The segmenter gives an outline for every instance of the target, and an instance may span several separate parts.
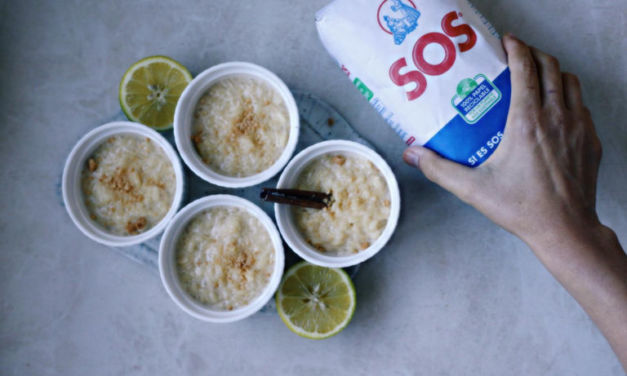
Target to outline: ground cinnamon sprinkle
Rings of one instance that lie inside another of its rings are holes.
[[[94,172],[97,169],[98,165],[94,159],[92,158],[91,157],[88,161],[88,168],[90,172]]]
[[[146,227],[147,223],[147,221],[145,217],[141,217],[134,221],[129,220],[126,226],[126,229],[129,234],[135,234],[139,232]]]
[[[137,193],[135,187],[131,183],[128,174],[127,168],[116,168],[113,176],[109,177],[103,174],[99,181],[109,187],[113,191],[122,194],[124,194],[133,201],[139,202],[143,201],[143,195]]]
[[[202,142],[202,132],[196,132],[192,137],[192,141],[196,144],[198,144]]]
[[[344,156],[340,155],[337,155],[332,158],[333,163],[334,163],[341,166],[346,162],[346,158]]]
[[[234,134],[238,136],[246,134],[247,135],[253,135],[260,126],[259,116],[256,113],[249,98],[243,99],[243,108],[241,112],[237,118],[233,121],[233,125],[232,130]]]
[[[308,243],[317,250],[322,253],[326,252],[326,249],[322,245],[318,243],[314,243],[313,241],[309,240],[307,240]]]
[[[160,189],[163,190],[167,189],[166,188],[165,184],[163,182],[159,181],[154,181],[153,179],[149,179],[146,181],[146,185],[151,186],[155,186]]]
[[[227,257],[226,262],[229,268],[238,271],[239,277],[237,278],[229,273],[228,280],[233,284],[237,285],[241,289],[245,289],[245,284],[248,280],[246,274],[250,269],[254,267],[255,261],[255,257],[244,250],[237,254],[232,254]],[[230,244],[230,248],[237,249],[238,245],[235,241]]]
[[[240,272],[241,273],[245,273],[254,263],[254,256],[249,256],[248,252],[241,252],[237,257],[235,261],[236,267]]]

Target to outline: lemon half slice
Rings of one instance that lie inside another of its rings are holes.
[[[190,72],[182,65],[176,61],[166,56],[151,56],[134,63],[125,73],[120,83],[119,92],[120,105],[126,116],[132,121],[138,122],[157,130],[165,130],[172,127],[175,109],[178,100],[183,91],[192,79]]]
[[[356,305],[356,298],[354,286],[349,276],[341,269],[326,268],[310,264],[302,261],[290,268],[286,274],[276,294],[277,309],[281,318],[288,328],[300,336],[312,339],[321,339],[328,338],[340,332],[351,321]]]

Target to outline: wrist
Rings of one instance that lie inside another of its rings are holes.
[[[570,244],[576,244],[580,246],[587,245],[597,246],[609,242],[617,237],[610,228],[602,224],[595,215],[587,217],[570,217],[565,220],[557,221],[551,221],[540,226],[538,230],[519,236],[535,253],[542,253],[556,247],[564,247]]]
[[[547,268],[551,272],[559,279],[570,273],[574,277],[579,273],[586,271],[603,269],[608,272],[617,268],[625,269],[625,255],[613,230],[597,221],[580,226],[554,227],[537,236],[523,239],[527,243],[534,253]]]

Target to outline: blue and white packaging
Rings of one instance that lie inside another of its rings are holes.
[[[486,19],[466,0],[335,0],[316,14],[316,24],[322,42],[354,84],[407,145],[423,145],[454,161],[470,166],[478,166],[489,157],[501,141],[510,103],[510,76],[505,54],[498,34]]]

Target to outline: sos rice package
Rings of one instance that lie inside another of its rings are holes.
[[[316,14],[316,24],[321,41],[356,87],[407,145],[423,145],[454,161],[470,166],[479,166],[495,150],[502,138],[510,102],[510,75],[500,37],[488,21],[467,0],[335,0]]]

